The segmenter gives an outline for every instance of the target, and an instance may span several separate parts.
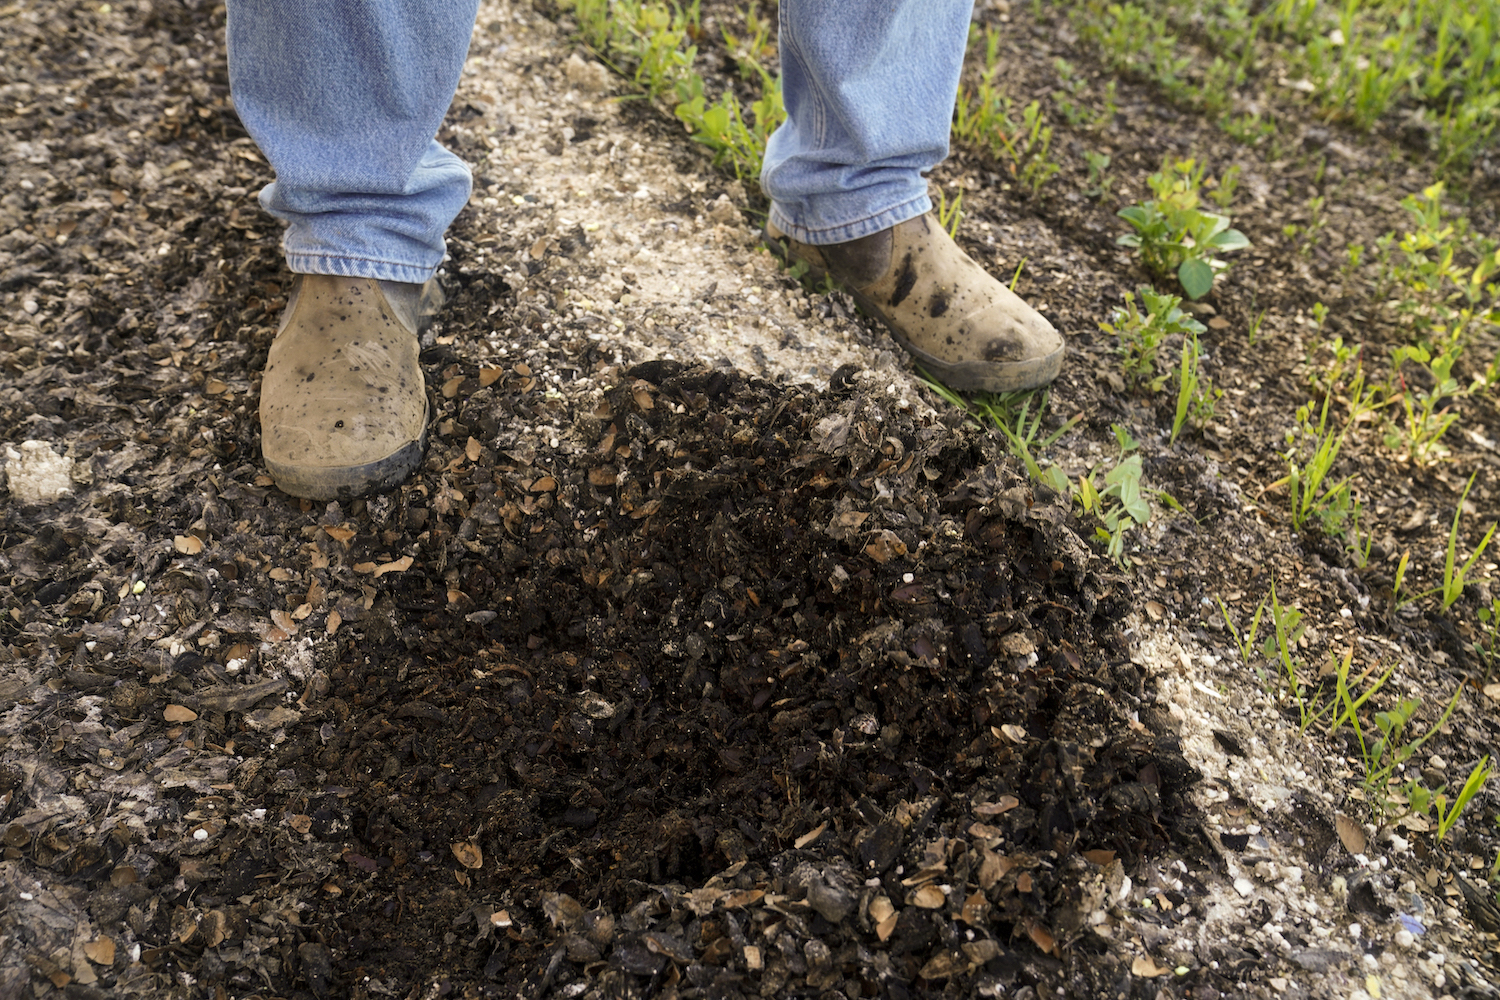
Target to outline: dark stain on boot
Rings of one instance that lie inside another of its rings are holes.
[[[985,360],[992,361],[1015,361],[1022,360],[1025,356],[1024,344],[1013,338],[995,338],[987,342],[983,354]]]
[[[896,277],[896,284],[889,304],[894,308],[906,299],[912,291],[917,279],[912,253],[908,251],[902,261]]]
[[[928,306],[929,315],[933,318],[941,317],[948,311],[951,300],[947,290],[940,288],[934,292],[929,301]]]

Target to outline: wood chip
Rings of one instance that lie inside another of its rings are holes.
[[[1367,839],[1363,829],[1358,822],[1340,812],[1336,817],[1336,829],[1341,842],[1350,853],[1356,855],[1365,853],[1367,846]]]
[[[98,965],[108,967],[112,965],[115,959],[116,946],[111,937],[101,935],[97,940],[83,944],[84,955],[92,962]]]
[[[804,849],[818,840],[828,828],[829,822],[825,821],[812,830],[798,838],[794,843],[795,848],[800,850]]]
[[[1105,868],[1115,862],[1116,852],[1109,850],[1097,849],[1083,852],[1083,856],[1089,861],[1094,864]]]
[[[940,909],[946,904],[947,898],[946,894],[935,885],[928,884],[914,891],[909,898],[910,904],[925,909]]]
[[[985,924],[989,907],[989,902],[982,891],[975,891],[965,901],[960,912],[960,919],[972,926],[981,926]]]
[[[876,931],[879,941],[884,942],[889,939],[895,928],[899,917],[897,913],[893,913],[888,917],[877,924]]]
[[[1157,965],[1154,959],[1147,955],[1138,955],[1132,961],[1131,970],[1134,975],[1146,978],[1155,978],[1165,975],[1171,971],[1169,967]]]
[[[412,566],[414,561],[411,556],[405,556],[401,558],[374,568],[373,575],[377,578],[388,573],[397,572],[404,572]]]
[[[355,529],[346,527],[337,527],[325,526],[323,530],[331,537],[340,542],[346,543],[353,539],[357,533]]]
[[[342,617],[336,609],[329,613],[325,628],[326,635],[332,636],[337,630],[342,623]]]
[[[720,901],[724,908],[737,908],[751,905],[761,900],[765,895],[764,890],[754,889],[752,890],[743,890],[726,893]]]
[[[481,456],[483,451],[483,446],[478,440],[471,436],[469,437],[465,447],[465,452],[466,456],[470,462],[477,462]]]
[[[452,852],[457,860],[467,868],[474,869],[482,867],[483,863],[483,855],[480,847],[477,843],[471,842],[456,842],[450,845]]]
[[[462,375],[449,378],[442,386],[441,391],[444,398],[452,399],[456,396],[459,388],[462,384],[464,380]]]
[[[1028,921],[1027,926],[1028,935],[1036,946],[1045,953],[1054,954],[1057,949],[1055,938],[1046,927],[1035,921]]]
[[[1019,806],[1019,800],[1015,796],[1005,795],[992,803],[977,803],[973,808],[974,814],[980,816],[996,816],[1009,811]]]
[[[168,704],[163,711],[164,721],[176,723],[185,723],[195,721],[198,717],[197,713],[185,706],[174,704]]]
[[[497,381],[503,374],[503,369],[496,367],[482,367],[479,372],[479,380],[481,387],[486,387]]]

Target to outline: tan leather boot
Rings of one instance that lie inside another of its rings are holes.
[[[422,460],[428,417],[428,402],[419,360],[418,331],[442,298],[435,281],[420,285],[321,275],[297,275],[262,380],[260,411],[263,459],[278,488],[293,496],[318,500],[342,499],[394,486],[408,476]]]
[[[794,241],[768,222],[764,236],[768,247],[790,264],[805,260],[814,281],[829,275],[844,286],[866,312],[882,321],[901,345],[932,375],[953,389],[996,392],[1039,387],[1057,378],[1065,351],[1062,337],[1046,319],[966,255],[935,220],[925,214],[873,235],[842,244],[815,246]]]

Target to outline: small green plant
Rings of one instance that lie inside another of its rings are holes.
[[[1482,632],[1471,644],[1471,649],[1485,665],[1485,680],[1488,681],[1493,674],[1496,660],[1500,653],[1500,597],[1493,597],[1489,607],[1478,609],[1476,616],[1482,627]]]
[[[1115,423],[1112,427],[1120,449],[1119,460],[1104,476],[1102,489],[1096,488],[1093,478],[1098,469],[1080,477],[1077,495],[1084,512],[1095,516],[1100,523],[1095,530],[1097,537],[1105,543],[1107,555],[1122,569],[1128,569],[1130,562],[1124,551],[1124,536],[1132,527],[1149,522],[1150,508],[1141,487],[1142,469],[1140,455],[1129,454],[1139,446],[1125,428]]]
[[[1445,456],[1448,450],[1439,442],[1460,417],[1460,411],[1451,403],[1467,394],[1452,375],[1452,369],[1462,350],[1460,345],[1454,344],[1436,358],[1421,345],[1404,345],[1392,351],[1392,376],[1386,387],[1386,405],[1399,404],[1405,419],[1399,422],[1388,420],[1384,441],[1387,446],[1404,454],[1416,466],[1425,466]],[[1401,370],[1407,361],[1424,370],[1431,387],[1423,388],[1409,381]]]
[[[1441,790],[1435,793],[1434,800],[1438,824],[1437,831],[1439,841],[1445,840],[1469,803],[1474,799],[1490,775],[1489,756],[1485,754],[1472,770],[1457,796],[1449,807],[1446,797]]]
[[[1332,709],[1333,702],[1324,702],[1315,681],[1310,685],[1302,680],[1307,664],[1293,652],[1304,637],[1306,628],[1300,610],[1293,606],[1280,605],[1273,583],[1269,597],[1273,632],[1264,642],[1262,649],[1266,657],[1279,665],[1281,679],[1291,700],[1297,706],[1299,717],[1299,731],[1303,733],[1313,724]]]
[[[1089,175],[1085,192],[1088,197],[1102,200],[1109,197],[1114,178],[1107,172],[1112,161],[1109,155],[1093,151],[1086,151],[1084,155],[1088,165]]]
[[[1184,335],[1179,371],[1179,384],[1172,430],[1169,443],[1175,442],[1183,426],[1190,420],[1197,427],[1203,428],[1212,417],[1223,391],[1214,387],[1208,377],[1201,373],[1201,347],[1196,333],[1189,332]]]
[[[1269,599],[1269,595],[1262,599],[1256,610],[1248,628],[1242,633],[1237,628],[1224,601],[1216,596],[1224,620],[1245,667],[1254,671],[1261,680],[1262,684],[1268,686],[1269,680],[1259,661],[1253,655],[1256,648],[1255,641],[1260,627],[1261,619]]]
[[[1445,726],[1455,710],[1464,691],[1460,685],[1436,724],[1419,738],[1408,738],[1407,729],[1420,706],[1420,698],[1402,699],[1392,710],[1374,713],[1374,722],[1379,736],[1369,741],[1356,713],[1347,711],[1340,716],[1352,729],[1365,773],[1362,785],[1363,792],[1372,809],[1373,819],[1382,823],[1398,813],[1398,804],[1389,792],[1392,778],[1428,740]]]
[[[1226,115],[1219,118],[1219,127],[1234,140],[1244,145],[1253,147],[1266,138],[1277,134],[1277,126],[1274,119],[1263,118],[1259,113],[1247,114],[1236,116]]]
[[[1241,169],[1238,164],[1233,164],[1225,170],[1210,193],[1210,197],[1221,211],[1227,211],[1233,202],[1240,183]]]
[[[1199,190],[1204,170],[1191,159],[1174,161],[1147,179],[1156,197],[1121,210],[1117,214],[1135,227],[1135,232],[1119,236],[1116,243],[1138,250],[1143,263],[1149,271],[1163,277],[1174,273],[1189,298],[1197,300],[1211,291],[1217,274],[1229,266],[1214,255],[1248,247],[1250,241],[1238,230],[1230,228],[1228,216],[1202,211],[1199,207]]]
[[[1106,85],[1101,107],[1096,110],[1081,101],[1088,91],[1088,83],[1068,60],[1060,58],[1054,60],[1054,67],[1063,86],[1052,94],[1053,101],[1065,121],[1072,127],[1084,130],[1095,130],[1109,123],[1117,113],[1116,82],[1111,80]]]
[[[1044,184],[1060,171],[1060,166],[1049,158],[1053,129],[1046,124],[1039,102],[1034,100],[1022,109],[1019,122],[1012,117],[1014,109],[1012,99],[997,88],[995,78],[1000,67],[999,50],[999,32],[992,28],[983,35],[985,46],[984,62],[976,87],[962,89],[956,102],[952,130],[954,137],[988,150],[994,157],[1006,161],[1012,174],[1032,197],[1036,197]],[[970,36],[972,45],[978,36]]]
[[[939,196],[938,218],[940,224],[950,237],[956,237],[963,216],[962,205],[963,192],[961,187],[950,204],[945,193],[940,186],[938,190]]]
[[[1042,434],[1041,423],[1049,401],[1048,390],[1021,390],[999,393],[979,392],[967,398],[948,387],[919,367],[920,376],[942,399],[965,412],[979,427],[995,427],[1004,436],[1011,454],[1021,461],[1031,479],[1065,496],[1070,493],[1070,480],[1056,465],[1040,466],[1040,454],[1080,422],[1083,416],[1076,415],[1051,432]]]
[[[1170,375],[1158,372],[1158,354],[1163,343],[1171,336],[1196,337],[1205,331],[1204,326],[1180,309],[1181,300],[1176,296],[1158,293],[1148,286],[1142,286],[1137,290],[1145,307],[1144,312],[1137,306],[1135,296],[1126,291],[1124,307],[1114,310],[1110,322],[1100,322],[1100,329],[1117,337],[1117,348],[1122,358],[1122,370],[1133,389],[1147,387],[1152,393],[1160,390]]]
[[[1316,515],[1320,518],[1325,534],[1341,535],[1353,507],[1350,475],[1331,485],[1326,485],[1348,435],[1368,406],[1363,372],[1357,368],[1348,393],[1352,406],[1347,419],[1337,426],[1330,425],[1330,412],[1334,394],[1332,386],[1326,393],[1321,407],[1317,408],[1310,401],[1297,410],[1297,430],[1288,433],[1289,450],[1283,455],[1289,474],[1272,486],[1287,485],[1290,496],[1293,530],[1301,531],[1308,519]],[[1299,461],[1299,456],[1304,448],[1311,450],[1306,461]]]
[[[1459,529],[1464,503],[1478,473],[1471,475],[1459,500],[1450,529],[1446,551],[1443,584],[1441,588],[1442,606],[1444,610],[1448,609],[1461,597],[1469,573],[1476,564],[1494,535],[1500,522],[1492,524],[1472,554],[1460,567],[1457,563],[1457,546]]]

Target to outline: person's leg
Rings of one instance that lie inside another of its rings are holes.
[[[417,331],[423,314],[423,289],[444,258],[444,232],[470,196],[470,170],[434,139],[458,83],[472,31],[478,0],[432,4],[413,0],[229,0],[227,30],[231,87],[237,112],[275,171],[275,180],[260,193],[261,205],[288,225],[282,241],[295,280],[261,383],[262,458],[279,488],[293,495],[313,499],[345,497],[398,484],[421,462],[429,408],[418,357]]]
[[[1057,377],[1064,352],[1063,341],[1049,323],[968,257],[931,218],[925,173],[944,159],[974,0],[781,0],[780,16],[783,92],[789,119],[768,141],[761,186],[773,202],[766,231],[767,245],[787,259],[807,262],[815,278],[828,274],[840,281],[927,370],[954,388],[998,391],[1039,386]]]
[[[784,98],[789,118],[768,142],[761,184],[772,201],[771,223],[795,240],[810,244],[838,244],[879,232],[931,210],[924,174],[948,156],[948,137],[974,0],[781,0],[779,36]]]
[[[261,192],[261,205],[288,225],[283,241],[291,271],[420,283],[432,276],[444,256],[443,233],[470,197],[470,172],[465,164],[433,139],[450,105],[466,57],[478,0],[302,0],[229,0],[227,31],[230,81],[236,112],[274,169],[276,179]]]

